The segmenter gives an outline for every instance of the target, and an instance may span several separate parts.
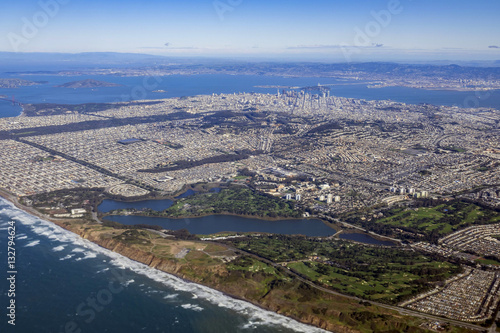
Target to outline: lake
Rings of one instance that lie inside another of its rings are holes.
[[[104,218],[126,225],[144,224],[151,225],[157,225],[169,230],[175,230],[186,229],[193,234],[211,234],[224,231],[241,232],[257,232],[283,234],[291,235],[298,234],[309,236],[324,237],[333,235],[337,232],[320,220],[316,219],[281,220],[273,221],[229,215],[214,215],[202,217],[176,219],[157,217],[149,217],[129,215],[112,215]],[[98,207],[98,211],[106,213],[118,209],[133,208],[139,210],[147,208],[159,211],[165,210],[173,204],[172,200],[165,199],[161,200],[146,200],[134,202],[123,202],[114,200],[106,199]],[[362,243],[375,245],[394,246],[393,242],[379,240],[366,234],[356,233],[340,233],[339,239],[356,241]],[[189,189],[177,198],[186,197],[197,193]]]
[[[91,332],[121,333],[126,332],[193,333],[297,333],[302,332],[321,333],[326,331],[296,322],[292,319],[262,309],[249,303],[231,298],[218,291],[180,279],[124,257],[90,242],[47,221],[42,220],[18,209],[0,197],[0,229],[2,233],[0,240],[0,263],[2,267],[0,290],[2,297],[3,317],[0,323],[0,332],[24,333]],[[7,280],[7,232],[8,222],[15,223],[16,231],[16,326],[8,325],[6,314],[8,285]],[[67,330],[68,325],[74,325],[75,329]]]
[[[186,229],[192,234],[210,234],[227,231],[236,232],[257,232],[283,234],[291,235],[298,234],[309,236],[313,236],[324,237],[333,235],[336,231],[328,226],[320,220],[314,219],[278,220],[266,220],[228,215],[213,215],[201,217],[176,219],[156,217],[150,217],[126,215],[114,215],[103,218],[126,225],[144,224],[151,225],[156,225],[168,230],[175,230]]]
[[[389,241],[385,241],[374,238],[371,236],[366,234],[358,233],[342,233],[338,235],[339,238],[345,240],[349,240],[367,244],[376,245],[388,246],[392,246],[396,245],[393,242]]]
[[[146,200],[134,202],[125,202],[106,199],[98,206],[98,210],[105,213],[109,212],[113,210],[130,208],[134,208],[138,210],[144,209],[146,208],[158,211],[162,211],[166,209],[172,205],[173,201],[168,199],[158,200]]]

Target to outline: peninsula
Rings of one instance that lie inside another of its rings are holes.
[[[391,86],[397,86],[432,90],[481,91],[500,89],[500,69],[495,62],[491,67],[472,66],[412,64],[386,63],[339,63],[331,64],[303,62],[288,63],[270,62],[255,63],[239,62],[228,64],[215,62],[202,64],[197,63],[173,64],[167,60],[158,59],[155,66],[130,66],[126,68],[122,66],[110,66],[106,68],[78,70],[63,70],[46,72],[46,74],[66,76],[88,75],[142,76],[159,77],[173,75],[226,74],[235,75],[261,75],[281,77],[327,77],[339,81],[357,81],[368,84],[373,88],[379,88]],[[270,87],[281,88],[286,86],[276,85],[257,85],[261,87]],[[18,72],[15,74],[39,74],[36,72]]]
[[[0,78],[0,88],[5,89],[19,88],[20,87],[38,85],[44,83],[48,83],[45,81],[36,82],[27,80],[11,78]]]
[[[10,152],[0,162],[0,186],[14,202],[100,245],[158,269],[219,290],[306,323],[337,332],[359,332],[368,330],[424,332],[438,321],[440,331],[466,332],[492,326],[499,305],[498,240],[500,233],[498,151],[498,110],[405,104],[389,101],[366,101],[290,90],[276,95],[255,94],[205,95],[133,103],[68,105],[33,105],[15,122],[0,119],[0,148]],[[334,237],[310,237],[228,232],[214,235],[194,235],[182,230],[168,230],[152,225],[125,226],[108,220],[96,207],[104,198],[128,201],[169,198],[176,202],[166,210],[119,211],[123,214],[178,217],[228,213],[269,219],[305,217],[321,218],[341,233],[354,231],[394,240],[394,246],[384,247],[353,243]],[[175,197],[190,186],[200,193],[188,198]],[[440,307],[452,297],[463,311]],[[474,299],[462,291],[476,287]],[[215,183],[220,192],[209,192]]]

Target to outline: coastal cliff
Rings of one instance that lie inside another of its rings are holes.
[[[201,284],[223,292],[235,298],[245,300],[265,309],[287,316],[291,317],[301,322],[315,326],[327,330],[342,333],[349,333],[360,332],[344,326],[335,325],[325,320],[311,314],[303,314],[297,313],[290,304],[281,304],[271,297],[267,297],[259,302],[258,300],[254,298],[255,294],[250,287],[254,284],[250,281],[231,281],[232,277],[227,270],[220,267],[203,268],[197,267],[197,275],[189,274],[190,270],[186,269],[185,265],[169,260],[161,259],[148,252],[132,247],[114,239],[103,239],[98,236],[89,229],[82,229],[66,228],[80,235],[81,237],[112,251],[120,254],[135,261],[148,265],[148,266],[193,282]],[[338,317],[339,312],[332,312],[329,316]],[[63,227],[67,227],[63,224],[59,225]]]
[[[224,244],[177,238],[157,231],[118,226],[112,227],[82,219],[52,219],[42,214],[32,207],[23,206],[11,195],[0,191],[0,195],[8,199],[18,207],[44,219],[48,220],[102,247],[159,270],[189,281],[203,285],[222,292],[234,298],[244,300],[262,308],[329,331],[342,333],[361,332],[428,332],[419,326],[424,320],[402,315],[389,309],[344,296],[315,286],[293,276],[286,268],[272,264]],[[448,332],[460,333],[470,331],[453,329]]]
[[[317,289],[297,279],[292,279],[285,269],[276,269],[242,253],[237,253],[237,258],[225,263],[207,256],[203,258],[202,254],[211,251],[208,246],[219,246],[196,241],[181,241],[170,238],[166,239],[158,235],[156,240],[149,231],[135,231],[135,235],[144,235],[131,243],[123,240],[123,234],[131,235],[130,230],[119,230],[111,232],[103,226],[64,222],[56,222],[62,227],[73,232],[90,241],[110,250],[154,268],[192,282],[218,290],[232,297],[249,302],[262,308],[329,331],[340,333],[351,333],[369,330],[378,331],[395,330],[399,331],[426,332],[419,327],[407,324],[408,319],[391,311]],[[161,256],[144,249],[151,248],[152,244],[157,248],[160,243],[172,248],[179,246],[194,249],[183,259],[165,256],[164,252]],[[218,253],[232,250],[219,248],[213,250]],[[249,270],[242,269],[250,265],[254,268]],[[149,243],[148,239],[152,239],[153,243]]]

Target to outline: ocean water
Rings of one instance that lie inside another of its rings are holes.
[[[243,301],[233,299],[215,290],[181,280],[171,275],[155,270],[98,246],[48,222],[21,211],[0,197],[0,313],[0,332],[17,332],[21,333],[36,332],[58,333],[67,332],[171,332],[175,333],[196,332],[230,333],[239,332],[289,333],[296,332],[326,332],[259,308]],[[15,290],[16,326],[8,325],[7,308],[9,303],[7,273],[7,231],[9,222],[15,222],[16,234],[16,283]]]
[[[51,333],[74,332],[247,332],[325,332],[276,314],[262,310],[248,303],[232,299],[214,290],[186,282],[106,250],[56,226],[19,210],[0,198],[0,312],[0,332],[44,332]],[[13,89],[0,89],[0,94],[24,103],[62,103],[73,104],[95,102],[113,102],[186,96],[202,94],[247,92],[276,93],[276,89],[254,87],[260,85],[310,86],[319,84],[333,84],[331,94],[336,96],[376,100],[390,99],[411,104],[426,103],[467,107],[491,107],[500,109],[500,91],[482,92],[431,91],[399,87],[370,89],[363,83],[340,82],[327,78],[287,78],[260,76],[214,75],[194,75],[190,76],[146,77],[85,76],[71,77],[49,76],[13,76],[34,81],[49,81],[43,85]],[[7,273],[7,231],[9,221],[14,221],[16,226],[16,326],[7,325],[8,288]],[[122,87],[87,89],[56,88],[55,85],[87,78],[122,84]],[[0,99],[0,117],[16,117],[21,111],[21,107]],[[4,73],[0,77],[5,78],[10,76]],[[166,90],[159,93],[153,90]]]
[[[392,100],[411,104],[428,103],[438,105],[469,107],[490,107],[500,109],[500,90],[485,92],[471,92],[427,90],[401,87],[390,87],[375,89],[368,88],[366,83],[358,82],[340,81],[329,78],[288,78],[269,76],[247,75],[192,75],[188,76],[176,75],[157,77],[121,77],[108,75],[98,76],[12,75],[0,72],[0,77],[5,78],[13,77],[36,81],[49,81],[44,84],[13,89],[0,89],[0,95],[6,96],[9,100],[13,98],[22,103],[57,103],[68,104],[117,102],[147,99],[157,99],[215,93],[236,93],[240,92],[277,93],[277,88],[260,88],[256,86],[271,85],[291,86],[298,87],[313,86],[319,83],[323,85],[335,84],[331,86],[331,95],[342,97],[356,98],[370,100]],[[97,80],[121,84],[121,87],[89,88],[75,89],[54,87],[61,84],[90,78]],[[0,100],[0,117],[11,117],[16,116],[21,112],[21,108],[8,101]],[[165,92],[152,92],[161,89]]]

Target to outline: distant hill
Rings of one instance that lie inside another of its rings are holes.
[[[65,83],[57,86],[55,87],[68,88],[88,88],[107,87],[115,87],[122,86],[122,85],[114,83],[112,83],[90,79],[85,79],[87,80],[76,81]]]

